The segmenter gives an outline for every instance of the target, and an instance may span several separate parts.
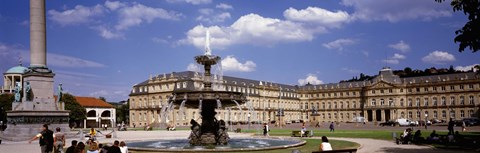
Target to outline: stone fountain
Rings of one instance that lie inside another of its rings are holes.
[[[174,97],[184,97],[173,99],[173,103],[182,107],[184,106],[188,108],[199,108],[201,111],[202,124],[197,123],[193,118],[191,122],[192,126],[192,134],[190,137],[190,144],[195,145],[228,144],[228,135],[226,130],[225,123],[223,120],[218,121],[215,117],[216,113],[215,109],[217,108],[228,107],[243,104],[247,98],[240,92],[219,91],[215,91],[212,89],[211,74],[211,67],[221,61],[221,58],[211,54],[211,50],[209,44],[209,33],[207,30],[206,36],[205,55],[195,56],[195,61],[204,67],[204,72],[203,89],[199,91],[192,91],[178,90],[174,91]]]

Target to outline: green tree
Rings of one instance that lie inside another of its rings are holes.
[[[105,97],[99,97],[99,99],[105,102],[107,102]]]
[[[61,101],[65,102],[65,108],[66,110],[70,110],[69,119],[70,119],[70,123],[75,123],[77,127],[78,126],[79,126],[81,122],[85,119],[86,119],[86,109],[78,103],[73,95],[66,93],[64,93],[62,98]]]
[[[3,121],[5,123],[7,117],[6,112],[12,109],[12,103],[14,100],[14,95],[12,94],[0,94],[0,121]]]
[[[454,12],[459,11],[463,11],[464,14],[468,16],[468,20],[466,24],[460,29],[454,32],[457,36],[453,39],[455,43],[459,42],[459,52],[463,52],[467,47],[474,52],[480,50],[480,0],[452,0],[450,4],[452,7]],[[434,0],[437,2],[441,3],[446,0]]]
[[[408,75],[412,73],[412,69],[410,67],[406,67],[405,69],[404,67],[404,72]]]
[[[122,123],[120,122],[125,121],[125,124],[128,124],[129,108],[129,101],[127,100],[126,104],[116,107],[116,116],[117,122]]]

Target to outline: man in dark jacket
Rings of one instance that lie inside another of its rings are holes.
[[[447,134],[451,135],[449,134],[453,135],[454,133],[454,129],[455,123],[451,117],[450,120],[448,123],[448,129],[449,133]]]
[[[72,146],[68,147],[65,153],[74,153],[74,150],[77,144],[77,140],[72,140],[71,145]]]
[[[107,152],[110,153],[121,153],[121,151],[119,147],[119,141],[117,140],[115,140],[113,145],[110,147],[109,147]]]
[[[42,129],[42,131],[31,139],[29,142],[30,143],[35,140],[38,139],[39,139],[39,143],[41,148],[41,152],[44,153],[51,153],[53,150],[53,131],[49,130],[48,128],[48,124],[44,124],[41,129]]]

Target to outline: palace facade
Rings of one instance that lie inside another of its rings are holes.
[[[369,122],[394,120],[400,118],[415,120],[435,119],[446,120],[450,118],[459,119],[474,116],[479,113],[480,95],[480,73],[472,72],[414,77],[401,78],[393,73],[391,69],[385,67],[372,79],[367,81],[345,82],[315,85],[296,86],[225,76],[221,77],[214,75],[212,79],[212,86],[214,90],[241,92],[247,96],[247,102],[241,106],[241,111],[237,106],[218,110],[216,119],[240,123],[280,121],[277,115],[279,109],[283,109],[282,123],[302,121],[311,122],[346,122],[353,121],[362,116]],[[196,72],[186,71],[184,72],[174,73],[152,76],[147,80],[133,86],[130,96],[130,126],[143,126],[150,125],[157,126],[163,123],[168,123],[178,125],[189,125],[190,119],[200,119],[200,113],[198,109],[187,109],[183,112],[179,112],[177,105],[171,113],[163,113],[162,108],[167,107],[169,99],[175,90],[203,90],[203,76]],[[312,109],[318,110],[318,116],[312,117]]]

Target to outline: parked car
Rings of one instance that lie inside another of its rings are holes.
[[[418,125],[423,126],[426,124],[427,125],[428,126],[432,124],[432,122],[428,120],[427,121],[425,124],[425,121],[421,120],[422,121],[418,121]]]
[[[431,119],[430,122],[431,120],[432,124],[440,123],[444,123],[445,121],[437,119]]]
[[[463,122],[465,122],[466,126],[471,126],[480,125],[480,119],[479,119],[475,117],[471,117],[473,118],[465,118],[464,117]]]
[[[403,126],[418,126],[418,121],[413,121],[406,119],[398,119],[395,121],[398,125]]]
[[[463,122],[463,120],[454,120],[454,125],[457,126],[462,126]]]
[[[380,123],[379,122],[379,126],[395,126],[398,124],[394,121],[388,121]]]

